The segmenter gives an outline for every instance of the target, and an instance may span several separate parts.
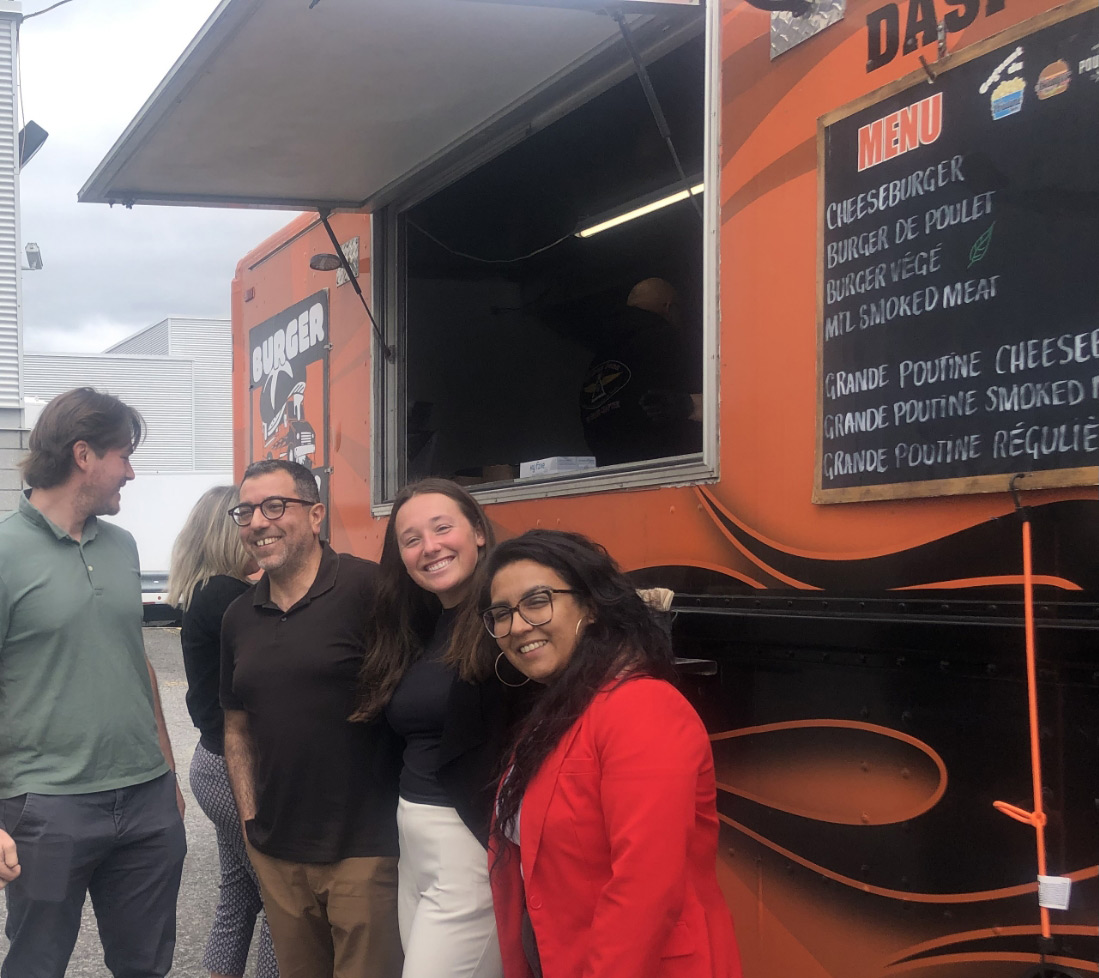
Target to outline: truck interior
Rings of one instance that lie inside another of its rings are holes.
[[[428,197],[396,213],[396,254],[404,315],[397,346],[401,370],[397,399],[404,411],[404,457],[388,460],[403,468],[399,481],[434,476],[454,477],[468,484],[507,483],[520,478],[522,462],[554,457],[592,456],[580,418],[580,389],[593,358],[635,283],[653,276],[670,282],[678,292],[683,345],[702,359],[703,227],[701,204],[705,149],[704,106],[705,38],[698,34],[646,66],[689,186],[697,188],[694,202],[683,194],[684,183],[654,119],[638,76],[634,73]],[[681,199],[584,238],[577,233],[679,193]],[[652,468],[658,460],[644,457],[630,466]]]

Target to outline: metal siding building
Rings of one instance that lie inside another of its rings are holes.
[[[170,322],[170,357],[190,360],[194,365],[194,420],[196,469],[232,469],[232,342],[230,321],[180,319],[172,318]]]
[[[21,257],[19,238],[18,183],[19,178],[18,123],[16,112],[17,60],[16,54],[20,6],[16,3],[0,2],[0,128],[0,415],[9,415],[15,419],[11,427],[18,429],[23,396],[20,387],[20,293],[19,272]]]
[[[149,357],[38,353],[24,353],[24,387],[28,395],[46,399],[78,386],[91,386],[114,395],[141,411],[147,425],[147,436],[131,460],[135,471],[187,472],[195,470],[194,367],[190,361]]]
[[[46,400],[76,386],[92,386],[116,395],[141,411],[148,425],[148,436],[132,459],[136,471],[183,472],[187,471],[232,472],[231,374],[232,370],[231,328],[229,320],[167,318],[115,344],[102,354],[24,353],[24,394]]]
[[[142,330],[106,349],[104,354],[155,355],[169,355],[170,349],[169,326],[172,320],[166,319]]]
[[[195,468],[199,470],[232,468],[231,386],[232,349],[231,342],[231,323],[227,320],[197,319],[170,317],[110,347],[105,353],[121,354],[161,355],[192,361],[194,365],[194,394]]]

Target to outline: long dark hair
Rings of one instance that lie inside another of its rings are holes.
[[[491,525],[480,506],[468,491],[452,481],[443,479],[426,479],[403,487],[396,495],[384,536],[376,598],[374,620],[359,677],[359,701],[351,720],[365,721],[376,717],[386,706],[405,671],[431,636],[442,607],[438,597],[418,586],[410,577],[402,560],[396,532],[396,517],[403,505],[417,495],[438,494],[453,500],[474,529],[483,535],[485,543],[479,550],[479,560],[494,546],[495,538]]]
[[[560,531],[537,529],[501,544],[490,554],[479,573],[478,609],[489,606],[492,579],[499,570],[518,561],[528,560],[553,570],[574,591],[577,602],[587,609],[591,619],[581,632],[572,655],[564,670],[546,688],[516,732],[510,756],[509,773],[499,792],[495,834],[500,842],[517,817],[523,795],[543,763],[600,690],[615,682],[646,676],[675,681],[671,642],[651,611],[603,547],[581,535]],[[498,646],[482,627],[476,650],[482,664],[499,654]]]

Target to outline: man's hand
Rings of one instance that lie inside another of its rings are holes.
[[[231,788],[237,807],[245,839],[247,839],[246,822],[256,816],[254,751],[247,713],[241,710],[224,710],[224,754]]]
[[[0,828],[0,890],[5,887],[7,883],[17,878],[21,872],[21,868],[18,862],[17,849],[15,842],[7,832]]]
[[[181,786],[178,778],[178,774],[176,774],[176,786],[176,802],[181,819],[185,816],[186,803],[181,790]]]
[[[694,406],[692,395],[684,392],[662,389],[650,389],[643,394],[638,403],[647,416],[654,420],[689,420],[691,416]]]
[[[152,691],[154,712],[160,746],[167,765],[172,772],[176,771],[176,766],[168,731],[162,708],[157,677],[151,662],[146,655],[146,663]],[[185,805],[177,778],[176,788],[177,796],[177,806],[182,817]]]

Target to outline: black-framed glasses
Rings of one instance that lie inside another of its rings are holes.
[[[280,519],[285,513],[287,504],[295,503],[310,507],[316,505],[318,501],[280,496],[272,496],[266,498],[257,504],[242,503],[227,511],[238,526],[249,526],[257,508],[266,519],[274,521]]]
[[[574,589],[560,589],[544,587],[532,591],[521,598],[517,605],[509,606],[504,604],[494,605],[482,612],[481,616],[486,629],[491,636],[496,639],[503,638],[510,634],[514,616],[516,612],[530,625],[535,627],[547,624],[553,617],[553,594],[575,594]]]

